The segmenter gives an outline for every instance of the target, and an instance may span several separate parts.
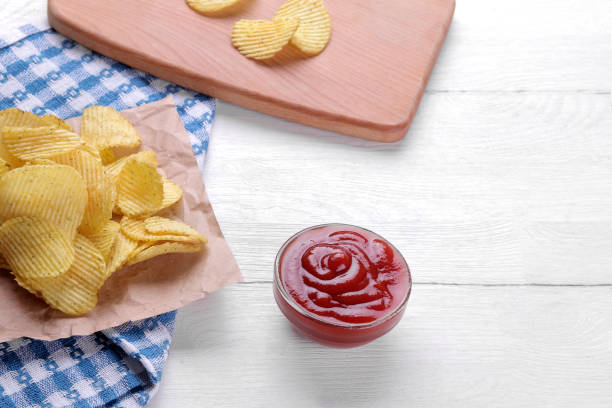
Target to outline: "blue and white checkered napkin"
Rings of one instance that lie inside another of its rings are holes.
[[[172,336],[176,312],[170,312],[159,316],[101,331],[89,336],[79,336],[53,341],[42,341],[26,338],[0,343],[0,407],[143,407],[157,389]],[[81,46],[48,28],[29,25],[15,31],[0,34],[0,109],[15,107],[39,114],[52,113],[62,118],[80,115],[85,107],[95,104],[111,106],[120,110],[159,100],[172,93],[179,114],[190,136],[198,164],[202,171],[216,102],[208,96],[192,92],[104,57]]]

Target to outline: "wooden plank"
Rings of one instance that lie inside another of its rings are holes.
[[[232,26],[238,18],[249,19],[271,18],[284,0],[269,0],[252,2],[240,10],[239,17],[213,18],[202,16],[192,10],[182,1],[152,0],[49,0],[49,20],[52,26],[61,33],[107,56],[175,83],[248,108],[308,125],[372,140],[391,142],[403,138],[411,122],[451,21],[455,4],[454,0],[387,0],[383,6],[370,0],[354,0],[350,2],[325,2],[332,21],[332,37],[324,52],[313,58],[286,58],[279,62],[259,62],[242,57],[231,45]]]
[[[39,24],[46,21],[46,10],[47,0],[30,0],[26,1],[20,0],[3,0],[0,4],[0,32],[4,33],[9,30],[16,29],[25,24]]]
[[[179,312],[175,335],[160,391],[149,406],[155,408],[171,406],[264,407],[370,407],[374,406],[481,407],[608,407],[612,396],[609,374],[612,370],[612,299],[610,288],[476,287],[448,287],[416,285],[404,318],[392,332],[367,346],[350,350],[329,349],[306,340],[295,333],[275,305],[270,284],[233,285]]]
[[[273,259],[279,247],[291,234],[306,226],[329,222],[347,222],[371,228],[387,237],[405,253],[418,281],[478,283],[540,283],[585,284],[612,283],[610,244],[612,240],[612,141],[608,136],[612,125],[609,95],[542,93],[500,94],[427,94],[408,139],[396,145],[377,144],[321,132],[220,103],[206,169],[207,187],[222,227],[243,268],[246,280],[270,281]]]
[[[429,91],[493,91],[497,90],[514,91],[536,90],[563,91],[579,90],[593,92],[609,92],[612,85],[609,74],[612,70],[612,61],[609,57],[611,47],[609,17],[612,13],[612,3],[607,0],[560,1],[556,0],[517,0],[510,2],[492,2],[488,0],[462,0],[457,7],[452,25],[428,85]],[[46,0],[37,0],[25,2],[21,0],[6,0],[0,3],[0,27],[7,28],[42,19],[46,16]]]
[[[428,86],[428,90],[452,90],[456,91],[487,90],[521,91],[532,90],[544,91],[549,90],[561,91],[576,90],[600,92],[609,92],[612,85],[610,73],[612,69],[610,26],[610,17],[612,13],[612,2],[605,0],[560,1],[554,0],[520,0],[508,1],[464,0],[458,2],[454,20]]]

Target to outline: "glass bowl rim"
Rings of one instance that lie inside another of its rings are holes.
[[[368,229],[355,225],[343,223],[326,223],[307,227],[297,232],[285,241],[277,253],[274,265],[274,286],[278,291],[285,302],[301,315],[305,317],[326,325],[337,327],[356,329],[364,329],[378,326],[390,320],[403,311],[411,294],[412,282],[411,272],[405,259],[399,250],[390,242],[380,235]],[[287,247],[299,236],[311,230],[330,226],[347,227],[365,231],[382,240],[392,248],[395,254],[399,255],[400,260],[405,268],[407,276],[407,290],[403,299],[393,310],[383,317],[372,322],[364,323],[358,323],[334,322],[322,320],[320,316],[307,310],[297,303],[287,292],[280,278],[280,260]]]

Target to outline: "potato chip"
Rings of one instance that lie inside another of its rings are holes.
[[[164,234],[157,234],[149,233],[146,229],[145,220],[127,217],[122,217],[120,224],[122,233],[134,240],[148,242],[168,241],[179,242],[187,242],[194,243],[201,242],[201,238],[206,239],[194,230],[195,234],[189,235],[168,233]]]
[[[98,155],[101,159],[103,165],[107,165],[112,163],[115,162],[116,158],[112,148],[108,147],[104,147],[98,151]]]
[[[120,231],[119,230],[107,260],[106,273],[109,276],[123,266],[127,261],[130,255],[139,245],[138,241],[131,239]]]
[[[181,222],[158,216],[154,216],[144,220],[145,228],[147,233],[155,235],[163,235],[167,234],[174,235],[182,235],[196,238],[205,244],[208,240],[196,230],[190,226]]]
[[[114,162],[109,165],[105,166],[105,170],[111,179],[114,185],[117,183],[119,175],[125,164],[129,159],[134,159],[143,162],[148,163],[157,168],[158,164],[155,152],[150,150],[146,150],[122,158]]]
[[[233,6],[240,2],[242,0],[186,0],[187,5],[194,10],[203,14],[214,14]]]
[[[0,177],[7,173],[11,170],[10,166],[6,161],[1,158],[0,159]]]
[[[11,269],[16,275],[25,279],[40,277],[49,277],[61,275],[69,269],[75,257],[75,251],[71,240],[62,230],[59,226],[39,217],[26,216],[12,218],[0,225],[0,250]]]
[[[97,296],[98,292],[108,277],[105,263],[102,254],[88,239],[81,235],[77,235],[74,242],[75,250],[74,261],[66,273],[56,277],[38,278],[23,278],[17,274],[16,280],[19,284],[31,292],[42,298],[53,308],[72,316],[79,316],[87,313],[95,307],[98,300]]]
[[[95,147],[90,144],[83,142],[83,144],[77,148],[77,150],[81,150],[86,152],[93,156],[98,160],[104,164],[101,158],[101,154],[96,147]]]
[[[43,126],[50,126],[70,131],[70,132],[74,132],[73,128],[66,122],[58,117],[54,115],[50,114],[47,114],[40,117]]]
[[[4,258],[2,254],[0,254],[0,269],[10,270],[10,267],[7,262]]]
[[[158,211],[160,211],[169,207],[173,205],[181,199],[183,193],[181,188],[167,179],[163,177],[163,195],[162,204]]]
[[[53,165],[53,166],[57,164],[56,162],[50,159],[42,159],[38,158],[40,159],[36,159],[26,162],[25,164],[26,166],[37,165]]]
[[[134,159],[129,159],[124,165],[121,171],[116,185],[117,191],[117,205],[123,215],[135,216],[154,213],[160,208],[163,200],[163,180],[156,168],[149,163],[142,162]]]
[[[34,128],[6,127],[2,128],[2,140],[6,148],[13,156],[26,161],[41,158],[47,158],[74,150],[82,144],[80,137],[75,133],[62,129],[47,126]]]
[[[120,229],[120,224],[117,222],[112,220],[108,220],[101,229],[96,232],[92,234],[85,235],[94,245],[101,252],[105,259],[108,259],[113,245],[118,234]]]
[[[175,253],[191,253],[200,251],[203,246],[199,243],[191,243],[169,242],[165,242],[147,247],[140,251],[134,251],[128,260],[127,265],[131,265],[148,260],[157,256]]]
[[[112,216],[113,202],[112,191],[112,187],[110,179],[105,173],[101,162],[94,156],[83,150],[76,150],[69,153],[54,157],[53,160],[57,163],[70,166],[76,169],[85,181],[88,195],[88,199],[83,218],[78,230],[83,234],[92,234],[101,229]]]
[[[44,122],[39,116],[30,112],[23,111],[19,109],[15,108],[10,108],[0,111],[0,130],[6,127],[22,127],[33,128],[42,126],[46,126]]]
[[[134,127],[118,112],[112,108],[104,106],[90,106],[83,111],[81,127],[81,136],[86,142],[95,146],[100,150],[117,147],[132,148],[140,147],[141,139]]]
[[[85,182],[75,168],[63,165],[55,164],[53,165],[30,165],[15,169],[4,175],[0,180],[0,223],[15,217],[24,216],[38,216],[58,225],[68,236],[72,240],[75,235],[77,228],[81,223],[87,202],[87,191]]]
[[[283,18],[295,18],[300,20],[299,26],[291,38],[291,43],[303,52],[310,55],[315,55],[320,53],[326,46],[329,41],[331,34],[331,21],[330,16],[324,5],[322,0],[287,0],[275,14],[274,19]]]
[[[232,32],[232,43],[239,52],[249,58],[259,60],[268,59],[272,57],[288,44],[299,25],[299,20],[292,18],[279,18],[273,21],[263,20],[240,20],[234,24]]]

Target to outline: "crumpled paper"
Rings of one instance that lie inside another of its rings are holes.
[[[204,252],[195,254],[174,254],[158,257],[142,263],[120,269],[111,276],[99,293],[99,303],[94,310],[82,317],[71,317],[50,308],[42,301],[17,285],[10,273],[0,270],[0,341],[7,341],[24,336],[44,340],[50,340],[77,335],[85,335],[130,321],[146,318],[177,309],[204,297],[209,293],[242,279],[237,263],[221,231],[206,193],[205,187],[192,150],[190,140],[171,98],[162,100],[121,112],[137,129],[143,140],[142,150],[155,150],[161,172],[174,183],[182,187],[184,194],[181,201],[161,215],[183,221],[192,226],[208,238]],[[78,131],[81,118],[73,118],[67,121]]]

